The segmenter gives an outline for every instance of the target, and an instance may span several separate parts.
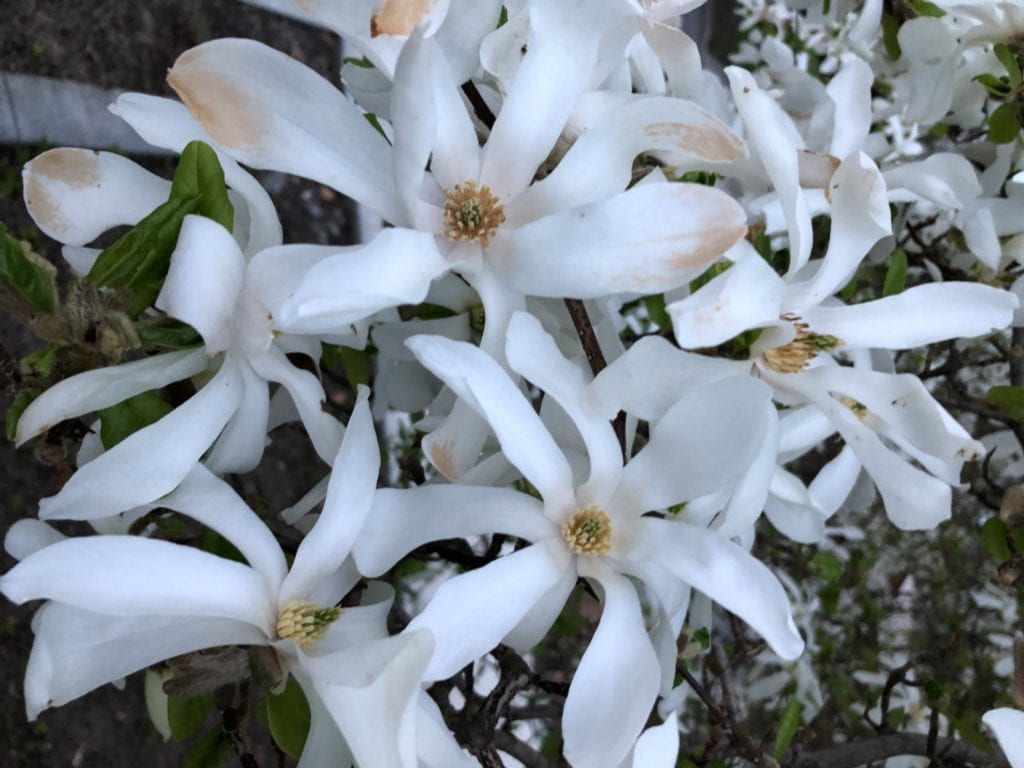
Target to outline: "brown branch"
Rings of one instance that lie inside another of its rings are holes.
[[[893,757],[905,755],[927,757],[929,753],[930,734],[908,733],[901,732],[884,735],[803,754],[787,764],[795,768],[854,768]],[[935,737],[934,755],[947,763],[978,768],[997,765],[999,758],[995,755],[989,754],[966,742],[949,738]]]
[[[494,114],[488,106],[477,88],[472,81],[467,81],[461,87],[463,92],[467,97],[474,110],[475,114],[480,121],[486,125],[488,129],[493,128],[496,119]]]
[[[497,731],[494,735],[494,743],[496,748],[510,755],[528,768],[556,768],[556,764],[526,744],[520,741],[510,733],[503,731]]]

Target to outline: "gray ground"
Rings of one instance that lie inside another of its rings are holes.
[[[212,37],[236,36],[259,39],[290,54],[333,80],[339,46],[334,36],[232,0],[149,0],[143,3],[126,0],[98,0],[88,3],[61,0],[21,0],[3,3],[4,18],[0,25],[0,72],[38,75],[89,83],[105,87],[172,96],[163,79],[167,69],[182,51]],[[21,685],[31,640],[31,608],[17,608],[0,597],[0,765],[5,768],[75,766],[105,768],[128,766],[177,766],[190,745],[163,744],[146,717],[141,698],[141,676],[129,678],[125,692],[107,686],[61,708],[45,712],[36,723],[26,723]],[[351,242],[352,222],[346,201],[322,187],[277,175],[262,175],[278,205],[288,242]],[[34,461],[30,447],[19,450],[0,440],[0,536],[15,520],[35,514],[38,499],[58,490],[63,478]],[[0,146],[0,218],[17,236],[31,240],[35,248],[58,264],[60,251],[34,229],[21,201],[20,166],[46,146]],[[323,471],[311,468],[290,449],[296,442],[283,433],[262,466],[246,484],[274,505],[293,499]],[[0,318],[0,344],[16,358],[35,348],[33,338],[4,318]],[[173,170],[173,161],[150,157],[141,162],[168,177]],[[263,747],[257,755],[263,767],[278,765],[277,757]],[[11,567],[12,559],[0,553],[0,573]]]

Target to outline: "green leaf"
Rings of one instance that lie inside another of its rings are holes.
[[[100,437],[105,449],[109,450],[127,437],[140,429],[153,423],[172,411],[172,406],[162,399],[156,390],[150,390],[132,397],[116,405],[99,411],[101,422]]]
[[[649,318],[654,324],[663,329],[671,327],[671,318],[667,312],[665,298],[663,294],[657,294],[644,297],[644,302]]]
[[[40,394],[39,390],[31,389],[20,391],[5,412],[5,435],[10,442],[14,442],[16,438],[17,425],[23,412],[34,399]]]
[[[945,12],[942,8],[928,0],[907,0],[907,4],[917,16],[921,16],[937,18],[944,16]]]
[[[268,693],[264,700],[268,726],[274,741],[283,752],[294,759],[299,759],[306,741],[310,726],[310,709],[306,698],[300,686],[293,677],[289,677],[285,687],[281,694]]]
[[[988,391],[985,397],[985,401],[1003,411],[1012,419],[1024,421],[1024,388],[1011,386],[993,386]]]
[[[799,703],[795,698],[790,700],[782,714],[776,736],[773,752],[773,756],[776,760],[780,759],[790,745],[801,723],[801,708]]]
[[[1010,103],[1004,103],[995,109],[989,116],[988,139],[999,144],[1013,142],[1017,137],[1021,128],[1014,105]]]
[[[367,351],[342,346],[339,350],[339,356],[348,381],[353,388],[359,385],[369,385],[371,377],[371,359]]]
[[[183,759],[181,764],[182,768],[216,768],[222,764],[231,750],[231,742],[219,726],[212,729],[203,735],[189,754]]]
[[[172,695],[168,696],[167,707],[168,722],[172,738],[179,741],[187,738],[196,732],[203,723],[212,708],[212,696],[178,696]]]
[[[983,85],[991,96],[997,99],[1002,100],[1010,93],[1011,89],[1007,78],[1002,78],[990,73],[981,73],[971,79]]]
[[[1012,555],[1007,538],[1007,530],[1004,521],[997,515],[988,519],[981,527],[981,539],[987,553],[998,565],[1010,560]]]
[[[883,284],[882,293],[883,297],[894,295],[900,293],[904,290],[906,284],[907,270],[907,254],[903,249],[897,248],[891,255],[887,268]]]
[[[4,225],[0,222],[0,278],[17,292],[37,311],[54,313],[59,305],[55,280],[56,268],[45,259],[33,252],[25,242],[19,241],[8,234]]]
[[[893,730],[898,730],[902,728],[905,715],[905,707],[897,707],[888,711],[886,715],[886,725]]]
[[[414,313],[415,318],[427,320],[452,317],[459,313],[445,306],[424,302],[416,306]]]
[[[52,345],[41,349],[33,351],[23,358],[21,362],[22,369],[27,369],[37,375],[44,377],[49,377],[52,372],[56,362],[58,347]]]
[[[223,172],[215,152],[203,142],[193,140],[183,150],[173,181],[169,199],[141,220],[136,226],[101,253],[87,276],[94,283],[126,290],[127,312],[134,318],[154,302],[163,284],[184,217],[190,214],[202,215],[219,223],[230,231],[233,219],[233,208],[228,197]]]
[[[202,344],[202,339],[198,332],[190,325],[168,318],[162,318],[159,322],[139,324],[134,326],[141,345],[173,350],[185,349]]]
[[[1021,69],[1016,57],[1008,46],[1004,43],[995,43],[994,49],[994,53],[1007,70],[1010,85],[1014,87],[1019,86],[1024,80]]]
[[[811,565],[817,574],[826,581],[834,581],[839,578],[842,572],[842,563],[834,553],[825,551],[820,551],[811,559]]]
[[[883,38],[883,42],[887,57],[895,61],[899,59],[902,54],[900,45],[898,41],[898,34],[900,23],[896,16],[890,13],[886,12],[882,15],[881,23]]]

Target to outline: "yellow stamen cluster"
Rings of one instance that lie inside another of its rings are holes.
[[[292,639],[302,650],[308,650],[316,645],[322,638],[331,624],[341,616],[342,609],[338,607],[323,607],[308,601],[293,601],[286,604],[280,613],[277,623],[277,634],[282,639]]]
[[[810,332],[807,324],[792,316],[783,316],[783,319],[793,322],[796,332],[795,338],[786,345],[765,349],[762,353],[765,363],[778,373],[796,373],[804,370],[812,359],[820,352],[834,349],[843,344],[842,340],[835,336]]]
[[[488,247],[491,239],[505,220],[504,208],[497,196],[493,194],[488,185],[478,188],[475,181],[470,180],[445,191],[444,215],[445,235],[453,241],[470,242],[479,242],[482,247]]]
[[[612,528],[610,519],[604,511],[595,505],[588,505],[578,509],[561,528],[562,536],[574,553],[585,555],[605,555],[611,547],[611,540]]]

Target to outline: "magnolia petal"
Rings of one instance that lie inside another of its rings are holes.
[[[811,217],[799,185],[797,150],[802,148],[790,119],[773,99],[758,86],[750,73],[736,66],[725,67],[736,108],[745,127],[747,141],[753,147],[776,191],[784,212],[790,242],[791,262],[788,274],[793,274],[807,262],[812,244]]]
[[[491,247],[492,263],[512,288],[530,296],[592,298],[621,292],[658,293],[680,285],[732,246],[746,231],[746,215],[737,203],[723,192],[703,185],[683,183],[645,184],[594,203],[544,217],[510,232],[508,239]]]
[[[310,372],[295,367],[280,349],[272,347],[267,353],[250,361],[256,372],[268,380],[280,383],[287,391],[296,406],[303,425],[318,455],[327,463],[331,463],[337,454],[345,430],[340,422],[323,408],[326,396],[319,378]]]
[[[187,401],[156,422],[136,432],[78,470],[57,495],[40,501],[40,517],[44,519],[92,519],[104,517],[152,502],[175,488],[214,441],[238,406],[242,396],[242,379],[234,362],[227,360],[213,379]]]
[[[253,167],[290,173],[321,182],[370,207],[389,221],[401,224],[404,220],[391,177],[392,154],[386,140],[373,128],[360,111],[336,87],[296,60],[257,41],[227,38],[207,42],[181,54],[168,74],[167,81],[214,140],[240,161]]]
[[[223,226],[203,216],[187,215],[183,222],[164,283],[155,305],[171,316],[183,321],[195,328],[204,339],[207,354],[211,356],[226,350],[232,345],[237,298],[242,288],[246,265],[245,260],[235,240]]]
[[[512,199],[529,186],[537,169],[553,148],[577,100],[588,84],[598,63],[599,48],[604,33],[630,12],[624,5],[608,0],[589,2],[586,13],[580,13],[577,4],[563,0],[544,0],[530,3],[530,23],[532,32],[528,50],[520,65],[484,148],[480,182],[490,187],[500,199]]]
[[[826,92],[835,106],[834,125],[830,150],[831,155],[844,158],[852,153],[860,150],[870,130],[872,116],[871,89],[874,79],[874,73],[870,65],[858,56],[852,54],[843,60],[842,66],[826,87]]]
[[[480,51],[481,43],[486,36],[497,28],[502,6],[502,0],[450,0],[446,16],[434,36],[451,69],[454,82],[461,83],[467,81],[480,69]]]
[[[59,382],[45,391],[26,408],[18,422],[16,444],[20,445],[64,420],[112,406],[142,392],[159,388],[202,372],[210,363],[203,350],[179,350],[123,364],[87,371]]]
[[[603,590],[601,619],[573,677],[563,712],[562,725],[565,757],[571,765],[590,768],[615,768],[623,760],[638,738],[654,704],[660,687],[660,669],[655,651],[647,634],[638,596],[633,586],[627,578],[607,568],[602,568],[593,574]]]
[[[343,249],[335,255],[322,258],[322,253],[310,252],[310,261],[319,256],[275,311],[276,327],[288,333],[321,334],[339,333],[348,324],[358,321],[380,310],[402,304],[419,304],[427,294],[431,281],[448,270],[448,264],[437,248],[434,237],[426,232],[397,228],[386,228],[366,245]],[[279,260],[275,259],[266,262],[270,268]]]
[[[510,366],[553,399],[565,411],[583,438],[590,464],[590,477],[577,491],[577,500],[582,504],[592,503],[603,506],[618,483],[622,465],[622,454],[615,433],[608,420],[591,410],[582,397],[586,384],[583,371],[564,357],[552,338],[533,315],[521,311],[514,314],[507,330],[506,355]]]
[[[1024,712],[1004,707],[987,711],[981,719],[994,732],[1001,750],[1012,768],[1024,768]]]
[[[905,163],[886,170],[884,174],[885,182],[890,191],[890,198],[894,201],[912,201],[923,199],[943,208],[958,210],[983,193],[977,174],[969,159],[959,154],[939,151],[923,160]]]
[[[504,644],[522,653],[528,652],[544,639],[562,612],[578,580],[578,576],[575,569],[566,569],[558,581],[544,593],[505,637]]]
[[[649,728],[640,736],[634,748],[632,762],[632,768],[675,768],[678,759],[679,743],[679,727],[677,714],[674,710],[661,725]]]
[[[415,223],[418,196],[434,140],[438,120],[432,85],[433,59],[440,55],[432,43],[423,39],[423,28],[418,28],[407,40],[397,61],[390,111],[393,134],[393,160],[392,171],[394,188],[403,208],[406,222]]]
[[[832,206],[831,231],[828,249],[815,275],[809,281],[792,286],[786,305],[795,312],[817,304],[844,285],[854,273],[867,253],[878,240],[892,232],[891,219],[885,183],[877,167],[864,153],[858,152],[845,159],[833,175],[830,188]]]
[[[984,335],[1008,327],[1019,303],[1015,295],[1003,289],[975,283],[954,281],[919,285],[895,295],[859,304],[836,306],[818,306],[803,311],[800,316],[814,332],[838,336],[846,346],[894,349],[909,349],[951,339]]]
[[[693,102],[667,97],[639,97],[606,110],[575,142],[550,175],[532,185],[508,207],[509,226],[518,226],[555,212],[595,202],[626,189],[632,178],[634,157],[644,152],[665,152],[670,161],[679,156],[708,163],[726,163],[746,155],[746,147],[742,140],[717,118]]]
[[[680,29],[672,25],[660,23],[654,23],[641,29],[644,38],[657,57],[664,69],[671,95],[681,98],[699,98],[703,80],[699,48],[693,39]]]
[[[310,707],[310,726],[297,768],[337,768],[337,766],[349,766],[353,764],[354,759],[337,724],[324,704],[309,678],[300,671],[292,669],[292,673],[300,683]]]
[[[208,144],[216,153],[224,173],[226,185],[243,197],[248,209],[245,249],[250,254],[281,244],[282,236],[281,225],[274,204],[263,186],[218,145],[182,104],[172,99],[136,93],[123,93],[109,109],[123,119],[148,143],[179,153],[193,140],[199,140]],[[236,207],[236,218],[240,213]]]
[[[452,676],[468,663],[496,647],[519,623],[526,614],[563,576],[567,569],[574,570],[570,551],[559,538],[541,542],[500,558],[482,568],[463,573],[443,583],[422,613],[413,619],[406,631],[428,629],[434,636],[437,648],[422,678],[426,681],[445,679]],[[500,601],[494,601],[494,595],[501,595]]]
[[[861,465],[854,452],[849,446],[844,446],[840,453],[820,470],[807,489],[809,495],[826,516],[830,516],[836,512],[850,495],[860,475]]]
[[[765,504],[777,465],[779,434],[779,420],[773,403],[766,401],[760,421],[762,428],[759,434],[752,438],[751,446],[757,446],[749,466],[739,479],[717,528],[721,534],[729,537],[740,536],[756,522]]]
[[[657,421],[687,392],[718,380],[745,374],[750,368],[749,363],[699,355],[680,350],[665,338],[657,336],[645,336],[636,341],[627,351],[602,370],[588,387],[585,395],[591,406],[607,418],[612,419],[621,410],[646,421]]]
[[[717,533],[681,522],[642,517],[639,523],[629,560],[655,560],[671,571],[679,578],[742,619],[764,638],[776,653],[784,659],[791,660],[801,655],[804,644],[792,619],[790,604],[784,589],[771,570],[743,548]]]
[[[201,464],[196,464],[175,491],[159,500],[159,506],[179,512],[205,525],[223,536],[235,546],[253,568],[265,579],[269,593],[276,594],[285,578],[288,569],[283,553],[274,536],[259,517],[234,490],[229,484],[217,477]]]
[[[48,603],[38,612],[34,626],[36,637],[26,674],[26,701],[29,719],[33,719],[45,708],[65,704],[106,683],[112,683],[155,663],[189,652],[218,646],[263,644],[266,640],[262,631],[247,622],[227,618],[196,616],[117,616],[95,613],[60,603]]]
[[[374,496],[372,509],[353,550],[353,555],[361,572],[371,577],[383,574],[408,553],[424,544],[445,539],[502,533],[532,541],[558,536],[558,528],[544,516],[540,502],[527,494],[510,489],[456,485],[426,485],[409,489],[380,489]]]
[[[205,466],[216,474],[249,472],[258,465],[263,455],[269,429],[269,414],[270,402],[268,381],[254,371],[246,360],[238,360],[238,369],[242,377],[242,396],[240,404],[230,418],[205,459]]]
[[[716,346],[747,330],[777,321],[781,314],[786,285],[770,266],[758,254],[749,254],[685,299],[668,304],[666,308],[672,320],[676,343],[682,348],[696,348]]]
[[[479,768],[479,763],[461,748],[445,722],[437,705],[426,692],[421,692],[417,698],[416,723],[416,748],[420,768]]]
[[[507,458],[540,493],[548,509],[563,510],[573,507],[574,495],[572,472],[563,454],[532,407],[499,364],[484,352],[472,345],[431,336],[416,336],[407,340],[407,345],[423,365],[440,378],[466,403],[487,420],[494,432]]]
[[[754,379],[744,376],[723,380],[688,393],[676,403],[654,427],[650,441],[624,468],[621,481],[609,503],[609,512],[629,518],[703,496],[718,490],[736,479],[747,471],[760,446],[759,436],[764,434],[767,419],[775,417],[766,410],[771,396],[769,389]]]
[[[8,530],[4,539],[4,550],[12,557],[17,560],[22,560],[31,554],[49,545],[65,539],[64,535],[45,522],[32,518],[17,520]]]
[[[170,183],[128,159],[112,153],[73,148],[55,148],[41,154],[25,165],[22,173],[25,203],[36,225],[48,236],[63,243],[78,246],[84,245],[108,230],[121,225],[132,226],[169,198]]]
[[[436,131],[431,159],[431,172],[442,189],[448,189],[459,183],[478,178],[480,171],[480,153],[476,130],[458,87],[458,81],[453,76],[448,58],[444,55],[437,55],[432,58],[432,86],[430,95],[434,102],[437,115]],[[475,8],[463,15],[474,18],[478,13]]]
[[[788,538],[801,543],[820,543],[824,535],[826,514],[818,505],[800,479],[779,467],[773,476],[768,499],[765,504],[765,514],[773,526]]]
[[[280,602],[305,599],[319,582],[335,571],[348,555],[370,509],[376,487],[380,464],[380,452],[367,400],[369,390],[360,386],[356,404],[333,465],[323,509],[315,524],[299,545],[290,571],[281,589]]]
[[[266,584],[258,572],[247,566],[212,555],[197,549],[160,540],[126,536],[90,536],[57,542],[29,556],[0,578],[0,592],[17,604],[36,599],[50,599],[88,611],[115,616],[201,616],[233,619],[251,624],[269,635],[276,617],[276,606],[271,606]]]
[[[417,768],[415,731],[417,703],[423,672],[434,645],[429,633],[407,631],[399,635],[348,648],[334,654],[314,657],[303,657],[301,663],[309,673],[314,688],[342,733],[357,765],[387,768]]]

